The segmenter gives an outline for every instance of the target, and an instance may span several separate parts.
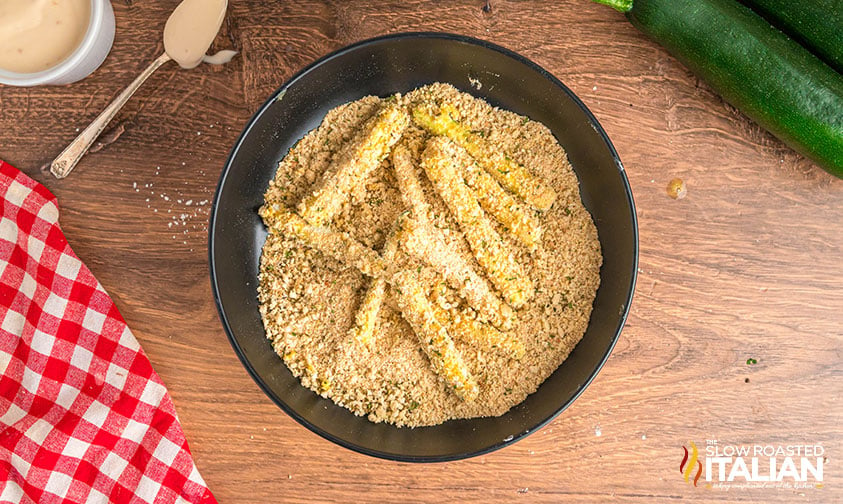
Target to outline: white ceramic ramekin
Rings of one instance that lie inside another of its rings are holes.
[[[66,59],[52,68],[37,73],[16,73],[0,69],[0,84],[4,84],[16,86],[31,86],[55,84],[66,84],[78,81],[88,76],[100,66],[108,54],[112,46],[115,30],[115,20],[113,10],[109,0],[91,0],[91,15],[87,33],[78,48]]]

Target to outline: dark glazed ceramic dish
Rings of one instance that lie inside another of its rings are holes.
[[[448,461],[486,453],[514,442],[550,421],[579,396],[607,359],[624,325],[635,285],[638,256],[637,224],[631,191],[620,160],[601,126],[579,99],[556,78],[532,62],[508,50],[482,41],[448,34],[412,33],[367,40],[330,54],[304,69],[274,93],[249,122],[231,152],[220,179],[211,214],[209,246],[211,283],[222,323],[240,360],[264,392],[288,414],[319,435],[348,448],[374,456],[403,461]],[[267,233],[257,213],[269,181],[273,178],[277,163],[297,140],[317,126],[329,109],[367,95],[386,96],[438,81],[449,83],[490,103],[527,116],[548,126],[567,152],[580,181],[583,202],[594,218],[604,254],[601,279],[587,333],[565,362],[532,395],[501,417],[451,421],[439,426],[410,429],[368,422],[303,387],[272,349],[261,323],[256,296],[259,256]]]

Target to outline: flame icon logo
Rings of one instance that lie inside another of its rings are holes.
[[[679,467],[680,471],[686,482],[691,482],[691,475],[696,465],[696,473],[693,478],[693,483],[696,488],[699,479],[702,473],[702,467],[701,463],[698,459],[698,450],[694,442],[690,441],[691,450],[690,454],[687,448],[683,445],[684,455]]]

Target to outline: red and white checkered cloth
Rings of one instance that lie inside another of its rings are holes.
[[[124,503],[161,502],[216,503],[215,499],[197,471],[169,394],[111,299],[85,265],[73,253],[58,224],[59,213],[55,197],[48,190],[13,167],[0,161],[0,370],[0,502],[77,503],[115,502]]]

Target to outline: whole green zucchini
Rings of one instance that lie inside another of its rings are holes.
[[[625,14],[632,24],[660,44],[706,82],[727,101],[790,146],[836,176],[843,178],[843,77],[799,44],[771,26],[769,22],[734,0],[593,0],[613,7]]]
[[[843,73],[843,0],[740,0],[764,17],[775,26],[796,40],[839,72]]]

